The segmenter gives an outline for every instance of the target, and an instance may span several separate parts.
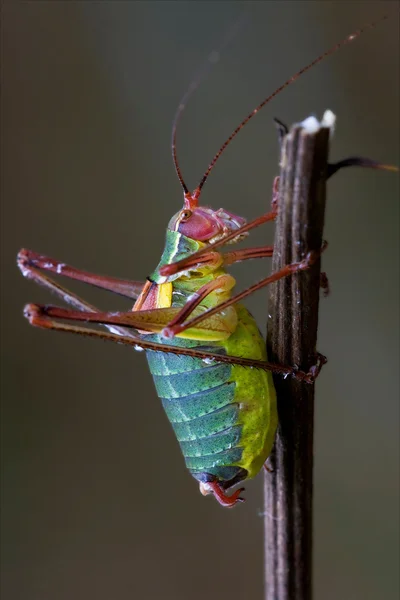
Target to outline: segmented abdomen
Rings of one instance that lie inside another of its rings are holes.
[[[240,444],[241,439],[242,425],[238,424],[239,407],[235,400],[236,383],[232,379],[232,365],[223,363],[211,363],[195,358],[151,351],[147,351],[147,358],[157,391],[169,420],[172,425],[186,461],[187,467],[195,478],[201,481],[206,481],[213,477],[223,481],[231,480],[244,470],[234,464],[241,460],[243,450]],[[224,351],[217,343],[204,344],[193,340],[180,339],[170,341],[173,345],[200,348],[213,353]],[[153,340],[159,336],[152,336]]]

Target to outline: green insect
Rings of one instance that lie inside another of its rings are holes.
[[[265,104],[303,73],[336,49],[359,35],[358,31],[305,67],[256,107],[241,123],[216,154],[194,192],[190,193],[183,179],[176,156],[176,126],[183,107],[179,109],[173,128],[172,149],[175,168],[184,193],[184,206],[170,221],[167,228],[165,248],[158,266],[145,283],[94,275],[28,250],[20,250],[18,264],[24,276],[46,287],[77,310],[69,310],[52,306],[26,305],[24,314],[34,326],[106,339],[144,349],[157,391],[180,445],[189,471],[198,480],[202,494],[213,494],[221,505],[229,507],[242,500],[242,487],[229,495],[228,490],[241,481],[255,476],[262,468],[271,451],[278,422],[275,391],[271,372],[293,375],[307,382],[313,381],[322,363],[317,364],[311,373],[303,373],[290,367],[268,364],[264,341],[251,314],[240,302],[244,297],[278,279],[308,268],[321,253],[310,253],[300,262],[289,265],[238,294],[231,295],[236,281],[225,269],[234,262],[272,255],[272,246],[250,248],[222,253],[219,248],[239,241],[254,227],[277,218],[279,186],[275,179],[271,210],[249,223],[224,209],[215,210],[198,205],[203,186],[220,155],[241,129]],[[101,312],[52,280],[41,271],[52,272],[93,285],[136,300],[131,312]],[[110,332],[103,332],[77,325],[65,325],[60,319],[104,324]],[[330,167],[332,173],[341,166],[356,164],[386,168],[365,159],[351,159]]]

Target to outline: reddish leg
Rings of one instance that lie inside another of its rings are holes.
[[[221,254],[218,252],[206,249],[202,251],[201,255],[197,256],[197,252],[185,259],[185,268],[186,270],[205,265],[215,269],[222,265],[230,265],[236,262],[258,258],[271,257],[273,253],[273,246],[264,246],[260,247],[248,248]],[[159,272],[164,276],[164,266]],[[165,265],[166,268],[172,265]],[[174,266],[179,263],[173,263]]]
[[[32,268],[37,269],[44,270],[86,283],[132,299],[136,299],[142,290],[144,283],[135,281],[124,280],[112,277],[97,275],[83,271],[49,257],[34,252],[26,249],[21,249],[17,258],[17,263],[23,275],[30,279],[34,279],[37,283],[42,283],[34,276],[32,276]]]
[[[203,495],[207,495],[212,493],[221,506],[226,507],[233,507],[236,503],[245,501],[245,499],[240,497],[240,493],[246,488],[240,488],[233,493],[232,495],[228,496],[221,487],[215,480],[214,482],[200,483],[200,491]]]
[[[174,337],[175,333],[186,319],[201,302],[211,293],[217,291],[228,292],[235,286],[236,281],[230,274],[220,276],[208,283],[204,285],[196,292],[191,295],[190,298],[174,319],[162,330],[162,335],[167,338],[171,338]]]
[[[268,257],[272,257],[273,253],[273,246],[262,246],[260,247],[248,248],[230,252],[222,255],[224,264],[229,265],[245,260]]]
[[[244,367],[258,368],[283,375],[289,375],[307,383],[314,383],[314,371],[306,373],[289,366],[275,364],[267,361],[256,360],[235,356],[215,354],[211,352],[190,348],[183,348],[150,341],[134,332],[130,331],[124,328],[144,328],[143,322],[135,325],[133,322],[139,313],[132,312],[122,313],[106,313],[77,311],[56,307],[30,304],[25,307],[24,314],[31,324],[40,328],[73,333],[126,345],[139,349],[150,350],[188,356],[230,364],[237,364]],[[107,327],[112,331],[118,331],[118,334],[108,333],[74,325],[70,325],[58,322],[57,319],[92,322],[101,324]]]
[[[230,299],[206,311],[201,315],[194,318],[179,326],[177,326],[175,334],[197,325],[203,320],[240,301],[244,298],[258,290],[274,282],[287,276],[310,268],[319,258],[321,254],[327,247],[327,242],[324,242],[321,250],[309,252],[307,256],[301,261],[287,265],[271,275],[230,298]]]
[[[170,338],[177,334],[185,320],[193,311],[210,293],[219,289],[226,292],[233,288],[236,283],[235,279],[229,275],[223,275],[203,286],[195,293],[191,297],[174,320],[169,323],[167,327],[163,329],[162,334],[165,338]],[[244,260],[256,258],[268,257],[272,256],[273,250],[273,246],[249,248],[223,254],[223,260],[224,264],[232,264]],[[205,253],[202,259],[210,265],[210,260],[207,261],[207,257],[212,260],[221,262],[221,255],[215,251],[209,253]]]
[[[22,250],[18,256],[18,265],[20,269],[25,277],[46,288],[67,303],[74,307],[79,311],[86,311],[90,313],[96,313],[99,309],[82,299],[74,293],[60,285],[44,274],[26,262],[26,255],[29,251]],[[54,328],[49,326],[49,322],[42,324],[39,317],[40,311],[34,309],[32,315],[25,313],[25,316],[30,320],[31,324],[46,328]],[[109,330],[115,334],[125,336],[130,338],[134,337],[131,330],[123,328],[109,326],[105,325]],[[37,318],[37,322],[32,321]],[[28,305],[32,307],[35,305]]]

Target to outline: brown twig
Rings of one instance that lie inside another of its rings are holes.
[[[265,546],[266,600],[312,600],[312,503],[313,437],[314,385],[299,382],[292,378],[274,377],[278,401],[279,425],[275,446],[270,459],[271,472],[265,472]],[[309,251],[321,248],[324,217],[329,135],[334,119],[333,113],[326,113],[321,124],[314,117],[294,126],[282,140],[279,192],[279,212],[277,220],[273,261],[273,271],[291,262],[301,260]],[[295,365],[307,372],[316,361],[316,350],[320,280],[320,260],[308,270],[284,279],[271,286],[267,343],[270,361]]]

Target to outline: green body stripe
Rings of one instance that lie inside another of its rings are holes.
[[[180,442],[182,452],[185,458],[196,457],[201,457],[208,458],[208,456],[217,454],[235,447],[240,443],[241,426],[236,425],[223,432],[193,441],[188,441]]]
[[[216,387],[219,385],[228,381],[232,370],[231,365],[223,363],[219,363],[200,369],[195,371],[163,376],[153,375],[155,386],[160,398],[180,398],[188,395],[188,391],[193,394]]]
[[[182,423],[203,417],[228,405],[233,402],[235,390],[235,382],[230,383],[224,383],[216,388],[212,388],[196,394],[176,399],[169,399],[161,398],[163,406],[168,417],[172,423]]]
[[[214,468],[217,475],[218,471],[217,467],[224,467],[227,465],[233,465],[241,460],[243,449],[239,447],[228,450],[226,450],[217,454],[201,457],[186,457],[185,461],[188,469],[200,472],[210,472],[209,469]]]
[[[153,376],[159,376],[172,375],[197,370],[204,367],[206,363],[201,359],[177,355],[167,355],[161,352],[148,351],[147,355],[149,367]]]
[[[237,404],[230,404],[208,414],[203,416],[182,422],[175,422],[170,418],[172,424],[178,441],[179,442],[193,441],[197,439],[201,439],[221,432],[233,426],[237,421],[239,408]],[[193,401],[188,404],[196,406],[198,402]]]

